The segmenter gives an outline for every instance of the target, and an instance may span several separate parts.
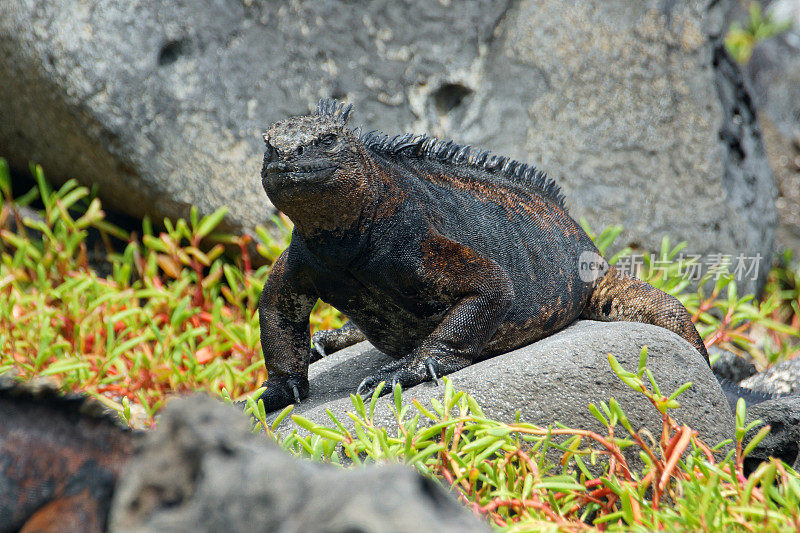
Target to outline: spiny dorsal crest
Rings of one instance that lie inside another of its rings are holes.
[[[390,137],[385,133],[371,130],[360,137],[361,142],[370,149],[383,155],[420,158],[447,164],[464,165],[481,170],[499,179],[504,179],[536,191],[566,209],[565,199],[557,184],[542,171],[530,165],[502,156],[495,155],[485,150],[474,150],[471,146],[458,144],[451,140],[443,140],[423,134],[419,135],[408,133]]]
[[[352,110],[352,104],[345,104],[335,99],[329,98],[320,99],[314,112],[314,115],[322,116],[326,116],[336,120],[343,125],[346,124]]]
[[[386,156],[419,158],[448,164],[463,165],[478,169],[500,179],[504,179],[540,193],[565,209],[565,199],[557,184],[542,171],[530,165],[502,156],[495,155],[485,150],[474,150],[471,146],[458,144],[451,140],[446,141],[433,137],[408,133],[389,137],[386,133],[374,130],[361,135],[360,127],[354,132],[364,146],[373,151]],[[347,123],[353,106],[331,98],[319,99],[313,116],[327,117],[343,125]],[[300,132],[290,133],[296,139]],[[307,135],[312,132],[302,132]]]

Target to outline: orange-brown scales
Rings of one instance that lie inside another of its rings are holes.
[[[537,169],[510,159],[427,136],[407,134],[391,137],[373,132],[363,134],[346,126],[352,106],[322,99],[313,115],[287,119],[271,126],[265,134],[266,149],[261,182],[273,204],[295,223],[291,244],[278,259],[263,290],[259,307],[262,345],[269,377],[262,398],[269,412],[309,396],[308,364],[326,352],[365,339],[396,360],[363,381],[357,392],[368,395],[384,380],[386,393],[398,382],[405,388],[458,370],[475,362],[523,346],[555,332],[579,318],[638,321],[662,326],[681,335],[707,360],[706,348],[680,301],[609,266],[581,227],[568,215],[559,187]],[[348,326],[337,332],[321,332],[309,339],[309,314],[318,297],[349,316]]]
[[[133,434],[118,425],[116,418],[90,399],[74,395],[65,397],[52,388],[18,383],[4,377],[0,382],[0,533],[23,531],[96,532],[105,531],[113,492],[120,472],[133,453]]]

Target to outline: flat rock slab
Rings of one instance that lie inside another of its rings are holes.
[[[575,428],[604,430],[588,409],[588,403],[598,404],[613,397],[619,402],[635,428],[646,428],[654,435],[660,434],[662,423],[660,414],[645,397],[626,386],[611,370],[606,354],[614,354],[626,370],[637,371],[641,346],[648,345],[648,366],[663,393],[670,393],[687,381],[694,385],[679,397],[681,408],[671,413],[677,421],[697,429],[706,442],[712,445],[732,436],[733,420],[724,394],[706,362],[686,341],[673,333],[659,327],[636,323],[580,321],[562,331],[528,346],[478,363],[450,375],[456,390],[466,391],[478,401],[487,416],[503,421],[512,422],[518,410],[522,421],[546,426],[556,421]],[[345,412],[354,410],[349,395],[354,392],[362,379],[392,359],[365,342],[333,354],[310,366],[310,398],[296,406],[294,412],[322,424],[332,424],[325,410],[329,408],[342,423],[353,426]],[[431,398],[444,399],[444,384],[422,383],[403,392],[404,404],[416,399],[429,406]],[[396,425],[391,396],[379,399],[374,416],[375,423],[390,428]],[[285,420],[280,427],[286,429],[293,427]]]

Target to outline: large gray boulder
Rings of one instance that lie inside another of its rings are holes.
[[[701,254],[704,268],[716,253],[761,257],[758,275],[762,280],[769,268],[776,217],[774,180],[766,159],[752,104],[738,68],[725,53],[720,40],[727,29],[727,11],[735,1],[659,2],[596,1],[572,3],[548,0],[521,3],[497,32],[497,43],[489,61],[492,101],[485,104],[491,110],[504,106],[504,117],[511,116],[511,107],[522,100],[524,112],[512,120],[479,122],[469,132],[484,131],[488,142],[496,134],[506,140],[524,130],[526,134],[522,152],[550,173],[563,186],[574,215],[586,217],[594,228],[621,222],[626,231],[618,244],[647,249],[658,248],[665,234],[689,242],[686,254]],[[508,72],[524,72],[531,86],[507,82]],[[754,291],[758,286],[742,275],[739,288]],[[526,98],[510,98],[513,91],[524,92]]]
[[[97,184],[108,205],[137,215],[180,216],[194,203],[205,213],[223,204],[231,208],[227,226],[245,228],[266,220],[269,212],[258,178],[262,144],[258,134],[271,121],[307,111],[320,96],[343,97],[357,105],[355,122],[390,132],[429,132],[537,163],[563,185],[575,217],[586,217],[595,228],[621,222],[626,228],[625,244],[656,250],[665,234],[690,243],[687,253],[763,255],[756,278],[768,269],[775,222],[775,189],[749,99],[737,68],[723,55],[720,41],[732,1],[584,0],[566,5],[562,1],[500,0],[476,3],[312,0],[293,2],[113,2],[109,0],[6,0],[0,4],[0,73],[4,79],[0,110],[0,152],[21,168],[30,160],[41,162],[52,179],[75,177]],[[757,285],[748,279],[741,284],[750,291]]]
[[[571,427],[605,432],[586,406],[615,398],[623,408],[635,429],[645,428],[655,435],[660,435],[662,427],[661,415],[647,399],[624,384],[613,372],[606,354],[614,354],[625,369],[637,370],[642,345],[648,346],[648,366],[662,391],[670,393],[687,381],[694,385],[679,397],[681,408],[671,413],[679,423],[685,423],[698,430],[707,443],[713,445],[732,436],[733,421],[725,396],[706,362],[690,344],[675,334],[659,327],[636,323],[579,321],[562,331],[528,346],[481,362],[449,375],[455,388],[471,394],[479,403],[488,417],[512,423],[518,411],[521,421],[547,426],[557,421]],[[295,406],[294,412],[321,424],[330,425],[327,408],[345,425],[354,425],[345,412],[354,410],[350,397],[362,379],[391,359],[364,342],[333,354],[310,366],[310,398]],[[432,398],[444,399],[444,385],[427,382],[403,391],[404,403],[416,399],[429,406]],[[393,411],[393,401],[389,395],[378,401],[374,416],[375,424],[390,428],[398,426]],[[288,419],[281,423],[285,431],[292,427]]]
[[[342,470],[331,466],[302,461],[281,450],[262,435],[253,435],[247,418],[234,408],[204,395],[174,400],[161,412],[156,429],[145,436],[141,448],[128,465],[115,493],[110,522],[110,532],[269,532],[286,533],[303,532],[349,533],[406,532],[483,532],[489,530],[440,486],[407,466],[389,465]]]

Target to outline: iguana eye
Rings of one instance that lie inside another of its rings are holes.
[[[322,146],[327,146],[325,147],[331,146],[333,145],[336,139],[335,135],[329,134],[328,135],[322,136],[319,140],[319,144]]]

